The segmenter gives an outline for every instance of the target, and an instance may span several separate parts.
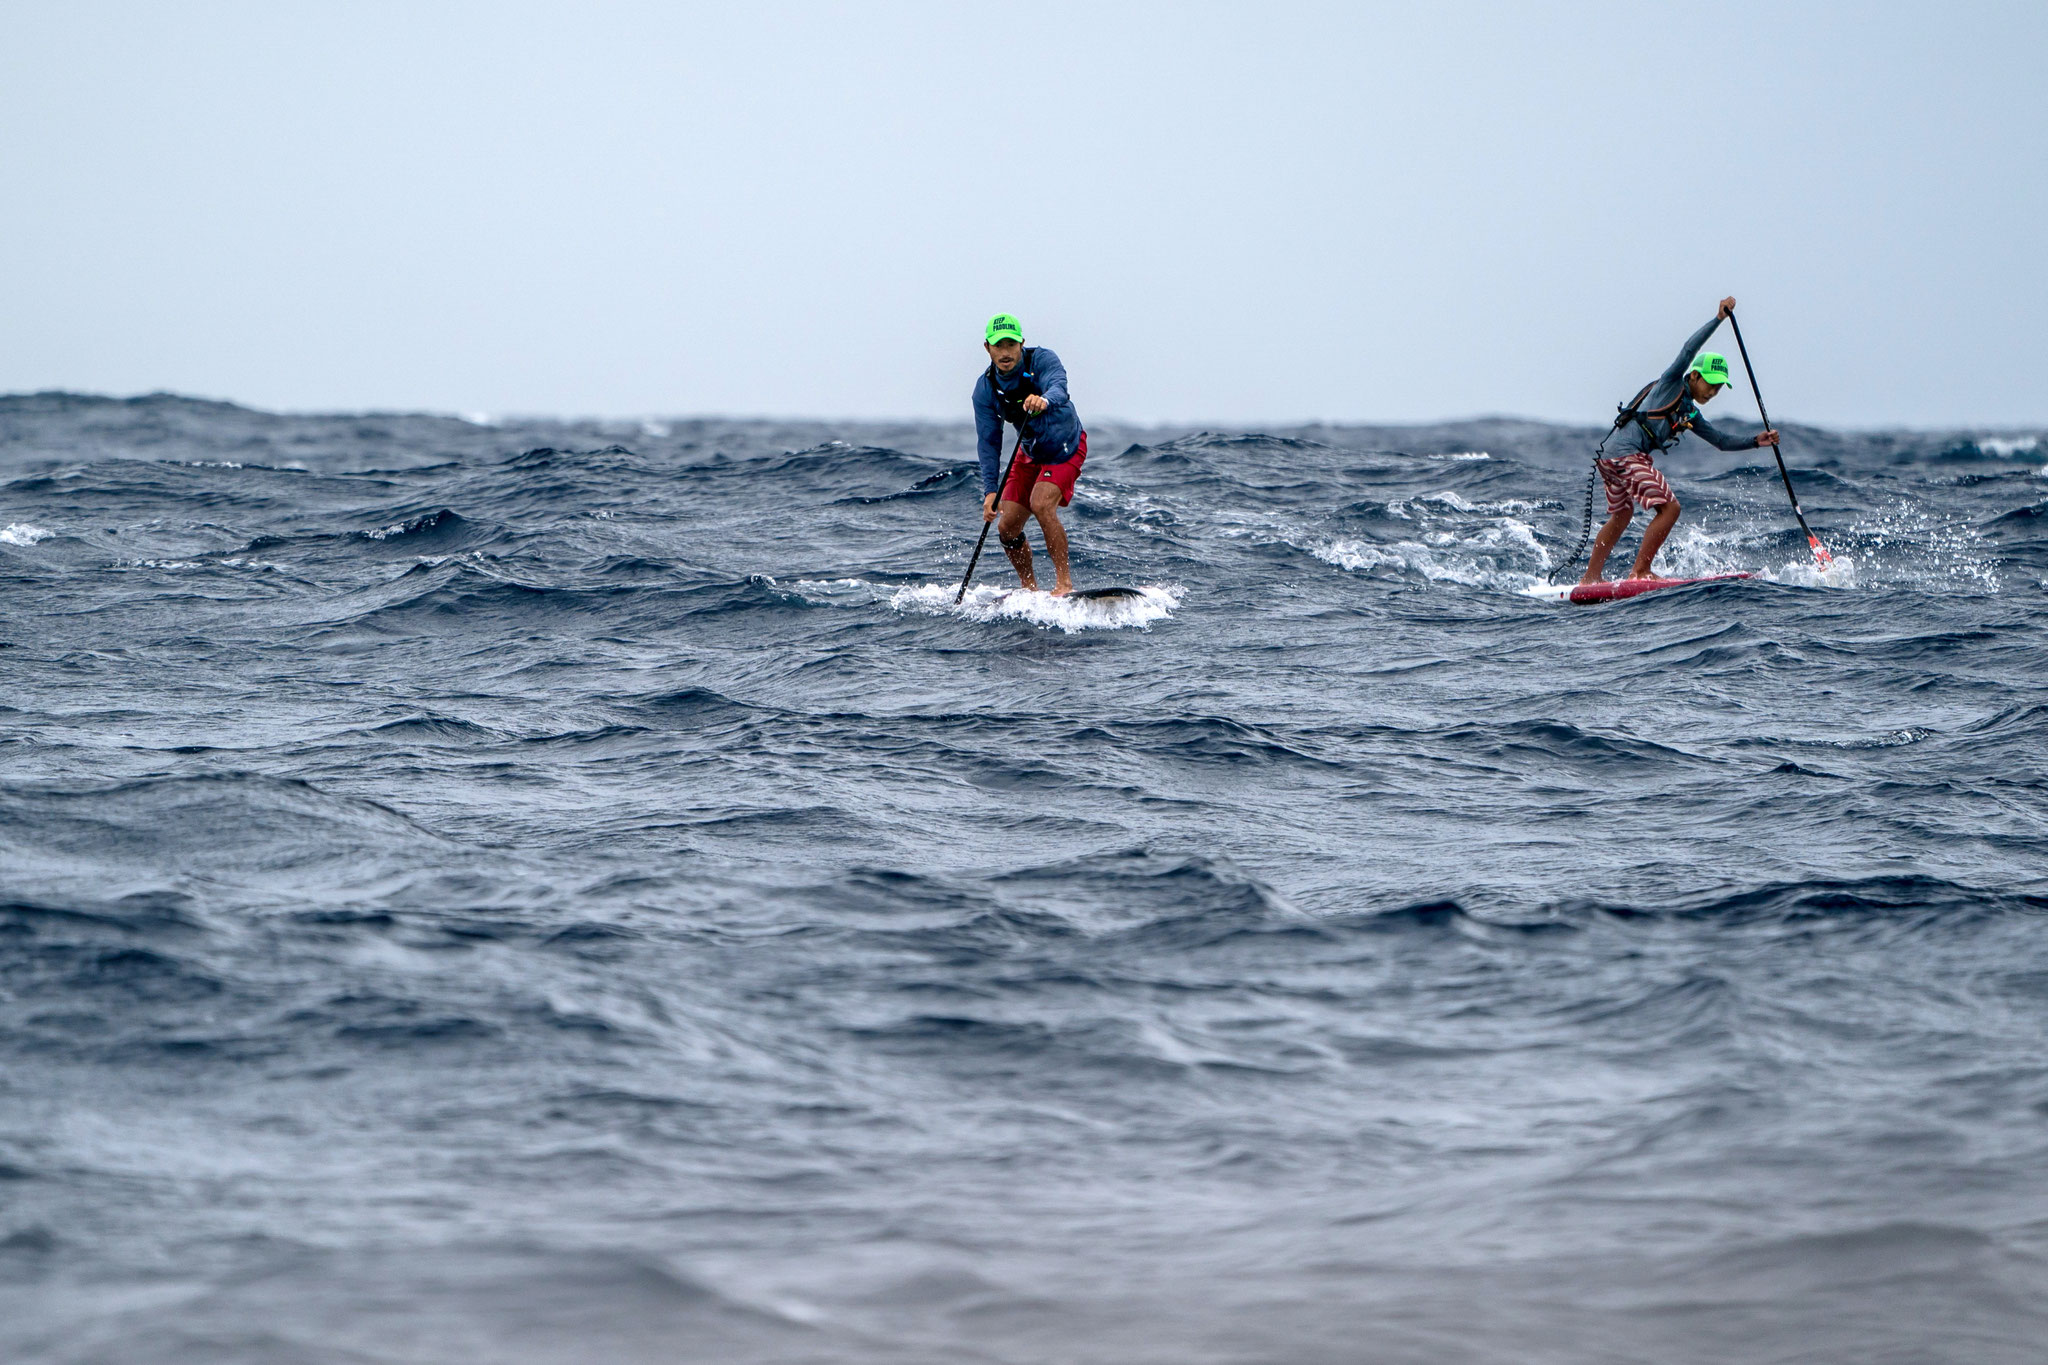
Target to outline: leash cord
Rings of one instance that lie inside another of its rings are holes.
[[[1584,555],[1591,540],[1591,519],[1595,490],[1598,479],[1598,462],[1603,453],[1607,438],[1603,438],[1594,452],[1592,467],[1588,471],[1583,514],[1581,538],[1570,557],[1551,571],[1548,581],[1554,584],[1574,570]]]

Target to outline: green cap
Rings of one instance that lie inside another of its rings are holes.
[[[986,328],[985,343],[992,345],[1003,340],[1016,340],[1021,342],[1023,338],[1022,326],[1012,314],[999,313],[990,320]]]
[[[1732,382],[1726,357],[1720,353],[1702,352],[1695,357],[1689,369],[1690,373],[1698,373],[1706,383],[1726,386]]]

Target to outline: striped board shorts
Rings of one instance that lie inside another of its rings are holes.
[[[1654,511],[1676,500],[1664,478],[1655,468],[1650,456],[1643,452],[1636,452],[1617,459],[1605,458],[1595,461],[1605,487],[1609,517],[1619,515],[1635,504],[1647,511]]]

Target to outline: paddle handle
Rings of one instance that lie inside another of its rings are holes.
[[[1772,449],[1781,478],[1799,526],[1806,535],[1815,560],[1824,568],[1831,565],[1832,557],[1807,523],[1792,485],[1780,445],[1773,445]],[[1737,319],[1731,309],[1729,318],[1765,430],[1771,430],[1771,424]]]

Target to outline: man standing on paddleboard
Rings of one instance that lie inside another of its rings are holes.
[[[1033,558],[1023,531],[1027,516],[1038,519],[1056,576],[1053,596],[1071,592],[1066,535],[1057,512],[1072,501],[1075,483],[1087,453],[1087,436],[1068,393],[1065,368],[1051,348],[1024,346],[1022,329],[1014,315],[998,314],[987,324],[984,346],[990,362],[973,390],[985,522],[996,521],[1000,541],[1026,590],[1036,590]],[[998,486],[1004,424],[1017,427],[1019,438],[1008,479]]]
[[[1581,584],[1599,583],[1608,555],[1631,521],[1634,505],[1653,513],[1629,578],[1651,578],[1654,558],[1679,517],[1681,506],[1654,465],[1654,455],[1674,446],[1687,429],[1725,452],[1776,445],[1780,434],[1770,429],[1753,438],[1733,437],[1714,428],[1701,415],[1697,406],[1710,400],[1731,380],[1725,356],[1698,350],[1733,312],[1737,301],[1731,296],[1720,302],[1716,316],[1687,340],[1675,361],[1623,409],[1609,438],[1617,447],[1612,455],[1605,454],[1606,442],[1595,462],[1605,488],[1609,518],[1596,536]]]

